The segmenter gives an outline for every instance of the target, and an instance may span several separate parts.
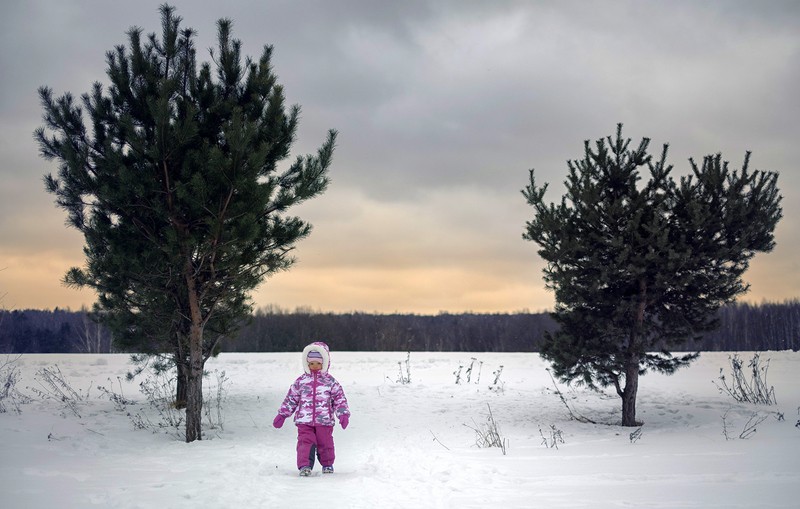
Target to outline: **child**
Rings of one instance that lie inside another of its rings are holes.
[[[273,422],[274,428],[281,428],[286,418],[295,413],[294,421],[298,430],[297,455],[297,465],[301,476],[309,476],[313,467],[315,450],[322,467],[323,474],[333,473],[333,465],[335,458],[334,443],[332,434],[335,421],[333,417],[335,413],[343,429],[348,427],[350,413],[344,392],[340,384],[328,372],[330,365],[330,356],[328,346],[322,342],[315,342],[305,347],[302,354],[302,362],[305,373],[296,379],[290,388]]]

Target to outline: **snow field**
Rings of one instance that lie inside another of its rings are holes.
[[[318,466],[311,478],[299,478],[294,463],[295,429],[289,420],[280,431],[270,425],[290,383],[300,374],[299,353],[223,354],[207,363],[206,388],[214,392],[215,370],[225,372],[222,429],[206,429],[206,440],[187,444],[167,433],[136,429],[129,414],[145,413],[156,423],[157,417],[137,388],[140,380],[125,382],[124,375],[130,368],[127,355],[24,355],[15,362],[22,374],[18,389],[30,395],[40,369],[57,366],[71,387],[89,397],[77,403],[79,418],[58,401],[35,398],[18,413],[0,413],[0,490],[5,508],[95,507],[112,508],[239,508],[304,507],[312,503],[324,508],[506,508],[762,508],[797,507],[800,481],[800,428],[795,427],[800,406],[800,353],[765,352],[761,359],[770,359],[768,383],[775,386],[778,405],[770,407],[736,403],[713,384],[722,368],[729,369],[727,353],[706,353],[690,367],[670,376],[649,374],[641,378],[637,417],[644,422],[638,441],[629,435],[637,429],[619,427],[619,398],[610,392],[598,393],[557,384],[574,414],[592,419],[598,424],[572,421],[542,361],[536,354],[444,353],[411,352],[409,385],[396,382],[408,356],[406,352],[338,352],[333,348],[331,372],[344,387],[353,414],[349,428],[334,430],[337,449],[336,474],[322,476]],[[477,448],[475,430],[486,423],[489,405],[508,448],[505,456],[499,448]],[[476,362],[470,383],[454,384],[459,363],[466,369],[473,357],[483,362],[478,384]],[[97,389],[100,384],[136,402],[119,409]],[[737,437],[753,414],[767,417],[748,440]],[[542,443],[555,429],[564,439],[555,449]],[[495,370],[502,364],[502,390],[491,390]],[[724,414],[731,440],[722,435]]]

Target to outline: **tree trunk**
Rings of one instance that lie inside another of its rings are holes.
[[[639,359],[631,355],[626,363],[625,386],[621,394],[622,404],[622,426],[634,427],[641,425],[636,420],[636,402],[638,390],[639,366]]]
[[[191,271],[191,263],[187,262],[186,278],[188,294],[188,301],[190,314],[188,379],[186,399],[186,443],[202,439],[201,430],[202,408],[202,390],[204,359],[203,352],[203,322],[196,282]]]
[[[187,394],[189,382],[189,366],[186,358],[183,358],[179,352],[175,352],[175,362],[177,373],[176,388],[175,407],[178,409],[186,408],[187,404]]]
[[[201,326],[193,324],[190,336],[190,351],[186,392],[186,441],[187,443],[202,439],[201,432],[202,406],[203,402],[202,394],[203,372],[202,335],[203,335]]]
[[[636,402],[638,391],[638,385],[640,357],[640,338],[642,334],[647,303],[647,282],[643,279],[639,279],[639,298],[633,325],[630,334],[625,364],[625,386],[620,395],[622,399],[622,425],[633,427],[641,425],[636,420]]]

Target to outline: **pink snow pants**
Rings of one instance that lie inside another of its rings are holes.
[[[306,466],[310,466],[311,445],[315,445],[320,462],[322,466],[333,466],[335,455],[333,436],[333,426],[314,426],[301,424],[297,424],[298,431],[297,452],[297,463],[298,469]]]

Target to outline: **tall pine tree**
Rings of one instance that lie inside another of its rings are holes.
[[[544,272],[545,285],[556,293],[554,317],[561,327],[555,333],[547,334],[541,353],[562,381],[582,383],[592,387],[613,386],[622,401],[622,426],[635,426],[639,376],[650,370],[671,373],[695,359],[697,354],[672,356],[669,349],[716,326],[716,310],[748,290],[742,276],[756,252],[769,252],[774,246],[773,232],[782,215],[776,172],[749,171],[749,152],[740,171],[731,171],[720,155],[705,157],[701,166],[691,161],[692,174],[675,181],[667,164],[667,145],[657,161],[648,152],[649,139],[644,138],[636,149],[623,137],[621,123],[614,138],[599,139],[593,148],[586,140],[583,160],[568,162],[567,192],[558,204],[544,202],[547,185],[537,186],[533,169],[523,194],[534,210],[534,218],[528,222],[523,238],[539,244],[539,255],[547,262]]]
[[[57,204],[68,212],[68,223],[85,234],[86,267],[71,269],[64,278],[68,285],[93,288],[99,296],[94,310],[127,348],[147,353],[169,353],[178,367],[179,399],[186,398],[186,442],[201,439],[202,380],[204,363],[217,349],[219,340],[232,333],[250,310],[249,293],[271,273],[289,268],[294,261],[290,254],[296,242],[309,234],[310,225],[285,213],[292,206],[325,191],[337,133],[331,131],[316,155],[301,157],[278,167],[289,155],[298,124],[299,107],[285,108],[283,91],[271,69],[272,47],[265,47],[259,59],[242,61],[240,41],[232,38],[230,19],[218,20],[218,51],[211,54],[214,64],[196,65],[193,29],[183,29],[173,6],[161,5],[162,37],[151,34],[144,41],[139,27],[128,31],[128,49],[121,45],[107,53],[108,90],[96,82],[91,92],[82,96],[82,108],[69,92],[57,99],[47,86],[39,89],[46,124],[35,132],[43,158],[59,161],[58,176],[46,175],[46,189],[57,197]]]

